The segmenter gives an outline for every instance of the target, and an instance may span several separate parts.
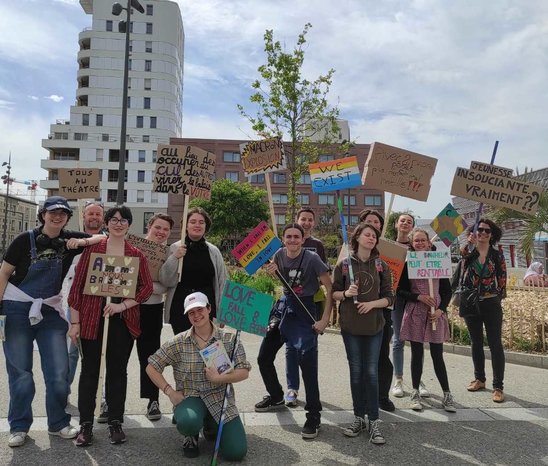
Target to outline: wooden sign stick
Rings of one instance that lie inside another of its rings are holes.
[[[388,220],[391,213],[395,197],[395,194],[392,193],[389,202],[388,209],[385,215],[385,220],[383,228],[381,235],[381,238],[384,238],[388,224]]]
[[[429,278],[428,281],[429,289],[429,293],[431,297],[434,297],[433,284],[433,282],[431,278]],[[432,330],[435,331],[436,331],[436,322],[434,321],[432,321]],[[435,313],[435,307],[431,307],[431,315],[433,316]]]
[[[83,202],[85,202],[81,199],[78,199],[78,215],[79,231],[82,232],[84,231],[83,215],[84,211],[84,206]]]
[[[101,355],[99,372],[99,376],[97,388],[96,397],[95,416],[98,417],[101,411],[101,400],[103,387],[105,378],[106,360],[107,342],[108,338],[109,322],[110,317],[106,316],[104,319],[104,323],[102,340]],[[111,302],[111,298],[107,296],[106,303],[108,306]]]
[[[264,174],[265,178],[265,182],[267,190],[268,200],[271,219],[271,226],[274,233],[277,237],[277,227],[274,208],[273,204],[271,187],[270,178],[270,173],[266,173]]]
[[[185,244],[187,221],[188,212],[190,199],[188,194],[184,194],[184,204],[183,215],[181,225],[181,244]],[[184,256],[179,259],[178,271],[179,281],[181,280],[182,274]]]

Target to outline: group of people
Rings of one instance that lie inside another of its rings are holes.
[[[228,274],[220,250],[205,239],[212,221],[201,207],[188,210],[185,238],[171,245],[166,260],[153,280],[145,256],[126,239],[133,218],[130,209],[120,205],[106,210],[100,202],[88,202],[83,211],[84,233],[65,229],[73,211],[63,197],[48,197],[38,215],[39,227],[19,235],[7,249],[0,271],[0,294],[5,325],[4,350],[9,381],[10,401],[8,420],[10,427],[9,447],[23,446],[33,420],[31,407],[35,390],[32,371],[33,341],[38,344],[46,388],[46,405],[49,434],[75,440],[79,448],[93,444],[93,420],[108,422],[110,443],[119,445],[127,440],[123,428],[127,381],[127,363],[136,340],[140,366],[140,397],[147,400],[146,417],[152,421],[161,418],[159,390],[167,396],[174,407],[173,421],[184,438],[183,451],[188,458],[199,455],[199,431],[208,439],[214,439],[219,426],[226,386],[246,379],[251,368],[241,342],[214,322]],[[380,257],[378,246],[385,219],[377,211],[363,211],[349,241],[350,253],[331,270],[321,241],[312,236],[315,220],[314,210],[304,208],[282,231],[283,245],[263,269],[282,280],[284,292],[273,308],[267,333],[259,349],[258,366],[268,394],[254,406],[259,413],[283,406],[297,406],[301,376],[306,394],[306,421],[300,433],[305,440],[317,437],[322,420],[318,373],[318,338],[328,325],[333,307],[338,302],[339,321],[349,366],[354,422],[343,428],[343,434],[352,438],[367,430],[372,444],[386,443],[379,427],[379,408],[392,412],[395,408],[389,396],[393,375],[396,381],[390,392],[397,397],[403,396],[403,342],[411,342],[412,409],[422,410],[421,398],[429,394],[421,380],[425,342],[429,343],[434,369],[443,392],[442,408],[450,412],[456,411],[443,358],[443,343],[448,337],[447,307],[452,294],[448,279],[434,279],[432,291],[426,279],[410,280],[405,268],[397,289],[393,290],[390,268]],[[504,294],[506,278],[505,262],[494,247],[502,234],[489,219],[481,219],[476,232],[470,234],[468,246],[462,250],[464,281],[479,290],[479,313],[466,318],[472,341],[474,377],[467,390],[474,391],[485,388],[485,358],[483,354],[483,329],[485,325],[493,363],[493,401],[503,401],[504,354],[501,339],[502,315],[500,300]],[[140,258],[137,285],[134,298],[106,298],[84,294],[86,275],[92,253]],[[228,395],[219,453],[228,460],[240,460],[247,454],[247,440],[231,389]],[[412,250],[425,251],[434,248],[426,230],[414,227],[414,217],[403,213],[396,222],[397,241]],[[234,363],[234,370],[223,374],[205,366],[199,351],[220,340]],[[148,223],[147,240],[165,245],[174,225],[170,216],[156,213]],[[79,430],[71,425],[66,406],[80,350],[82,357],[78,388]],[[102,400],[97,398],[104,326],[108,319],[104,399],[97,419],[94,415]],[[287,390],[284,394],[274,364],[277,353],[285,345]],[[160,337],[164,321],[172,326],[174,337],[161,346]],[[166,366],[173,366],[174,387],[162,375]],[[67,350],[67,333],[72,344]],[[389,344],[392,338],[392,359]]]

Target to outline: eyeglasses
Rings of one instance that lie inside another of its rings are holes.
[[[108,222],[114,225],[120,224],[123,225],[127,225],[129,224],[129,220],[125,218],[121,218],[113,217]]]
[[[491,229],[489,228],[487,228],[479,227],[477,230],[478,233],[482,233],[489,234],[491,233]]]
[[[89,207],[87,206],[93,205],[100,206],[98,207],[104,208],[104,204],[102,202],[98,201],[93,201],[89,200],[85,202],[85,206],[83,207]]]

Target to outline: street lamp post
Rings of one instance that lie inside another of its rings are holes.
[[[144,13],[144,9],[138,0],[127,0],[127,7],[123,7],[117,2],[113,4],[112,11],[113,15],[118,16],[124,10],[126,10],[126,21],[120,21],[119,26],[119,32],[125,32],[124,64],[123,87],[121,125],[119,159],[118,187],[116,201],[116,205],[124,205],[125,164],[127,121],[128,76],[129,62],[130,25],[131,10],[134,8],[141,13]]]
[[[6,249],[7,230],[8,212],[9,190],[11,182],[11,153],[10,151],[8,162],[3,162],[1,167],[6,167],[6,174],[1,177],[3,181],[6,185],[6,192],[4,206],[4,222],[2,234],[2,257],[5,253]]]

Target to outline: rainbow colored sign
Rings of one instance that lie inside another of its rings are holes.
[[[311,183],[313,192],[320,193],[352,188],[361,185],[361,177],[356,156],[349,157],[323,162],[309,164],[309,168],[311,179]]]
[[[258,226],[254,228],[248,236],[231,251],[232,254],[245,270],[250,275],[254,274],[261,266],[265,264],[282,245],[281,241],[275,235],[266,222],[262,221]]]

